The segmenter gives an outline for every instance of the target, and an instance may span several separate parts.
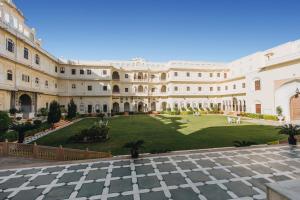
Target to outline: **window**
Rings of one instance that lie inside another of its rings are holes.
[[[39,84],[39,78],[37,76],[35,79],[35,83],[38,84]]]
[[[198,73],[198,77],[202,77],[202,73]]]
[[[260,80],[255,80],[255,91],[261,90],[261,84]]]
[[[84,70],[82,69],[80,69],[80,74],[83,75],[84,75]]]
[[[234,83],[233,88],[234,89],[236,89],[236,85]]]
[[[202,87],[198,87],[198,91],[202,91]]]
[[[88,87],[88,91],[92,91],[92,86],[90,84]]]
[[[103,75],[107,75],[107,70],[103,70]]]
[[[35,57],[35,62],[38,66],[40,63],[40,58],[38,54],[36,54]]]
[[[57,88],[57,83],[55,83],[55,88]]]
[[[187,90],[188,91],[190,91],[190,87],[188,85]]]
[[[27,75],[22,74],[22,81],[26,82],[30,82],[30,77]]]
[[[76,73],[76,69],[71,69],[72,76],[73,75],[77,74]]]
[[[64,67],[60,67],[60,73],[65,73],[65,68]]]
[[[224,77],[226,80],[227,76],[227,73],[224,73]]]
[[[24,53],[23,57],[28,60],[29,58],[29,52],[28,48],[24,47]]]
[[[176,85],[174,88],[174,91],[178,91],[178,87]]]
[[[58,67],[56,65],[55,67],[55,71],[57,74],[58,70]]]
[[[107,86],[103,86],[103,91],[107,91]]]
[[[244,83],[242,83],[242,88],[245,88],[246,86],[246,84]]]
[[[178,76],[178,72],[174,72],[174,76],[177,77]]]
[[[210,73],[210,77],[213,77],[213,73]]]
[[[186,74],[187,77],[190,77],[190,73],[188,71]]]
[[[217,89],[219,91],[222,89],[218,86]]]
[[[255,104],[256,112],[256,114],[261,114],[261,104]]]
[[[125,78],[128,79],[129,77],[129,75],[127,74],[125,74]]]
[[[220,77],[220,73],[217,73],[217,77]]]
[[[228,90],[228,86],[225,86],[225,90]]]
[[[72,84],[72,89],[76,89],[76,84]]]
[[[210,91],[213,91],[213,87],[210,87]]]
[[[129,92],[129,89],[127,88],[125,88],[125,92]]]
[[[91,75],[92,74],[91,70],[88,69],[87,72],[88,75]]]
[[[13,79],[13,75],[12,70],[8,70],[7,73],[7,80],[8,80],[12,81]]]
[[[48,87],[49,85],[47,79],[45,82],[45,86]]]
[[[6,47],[7,51],[12,52],[10,53],[14,53],[14,43],[11,39],[7,39],[6,42]]]
[[[154,93],[155,92],[155,88],[151,88],[151,92]]]

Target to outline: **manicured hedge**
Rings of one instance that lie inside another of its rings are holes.
[[[262,119],[269,120],[278,121],[278,117],[275,115],[260,114],[252,113],[240,113],[240,116],[252,118],[257,119]]]

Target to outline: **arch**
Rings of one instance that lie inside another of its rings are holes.
[[[232,101],[232,107],[233,111],[237,111],[238,109],[238,100],[234,97]]]
[[[161,73],[161,78],[160,76],[161,80],[166,80],[166,73]]]
[[[143,79],[143,73],[142,72],[138,72],[137,76],[137,80],[138,78],[139,80]]]
[[[161,92],[164,93],[167,91],[167,88],[164,84],[161,88]]]
[[[143,86],[141,85],[139,85],[138,88],[138,92],[143,92],[144,90]]]
[[[300,120],[300,99],[299,95],[295,95],[291,98],[290,103],[290,109],[291,121]]]
[[[19,98],[20,108],[23,113],[23,114],[27,115],[32,112],[32,101],[30,96],[26,94],[22,94]]]
[[[119,103],[115,102],[114,104],[113,102],[113,110],[112,108],[113,113],[119,113]]]
[[[115,70],[112,74],[112,79],[115,80],[120,80],[120,76],[118,72],[116,71]]]
[[[120,93],[120,90],[118,85],[114,85],[113,88],[113,93]]]
[[[138,105],[138,112],[143,112],[144,110],[144,103],[143,102],[139,102]]]
[[[127,102],[125,102],[124,105],[124,112],[130,112],[130,104]]]
[[[151,111],[156,111],[156,104],[157,103],[153,102],[151,104]]]
[[[167,110],[167,102],[162,102],[161,105],[162,110],[165,111]]]

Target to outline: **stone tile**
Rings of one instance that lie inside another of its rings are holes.
[[[222,200],[231,199],[231,198],[226,191],[221,188],[217,185],[215,184],[211,184],[213,185],[207,185],[199,186],[200,194],[204,195],[205,196],[207,200]]]
[[[205,174],[201,171],[190,171],[192,172],[188,172],[184,173],[188,176],[187,177],[191,179],[191,181],[195,183],[200,182],[204,182],[209,181],[211,180],[208,175]]]
[[[99,163],[95,163],[91,165],[91,168],[100,168],[109,167],[110,165],[110,163],[108,162],[101,162]]]
[[[282,181],[290,180],[292,179],[288,177],[283,175],[276,175],[278,176],[269,177],[272,179],[277,182]]]
[[[257,172],[263,174],[271,174],[275,172],[275,171],[269,168],[259,164],[255,164],[253,165],[249,165],[248,167]]]
[[[85,169],[89,166],[86,164],[84,165],[74,165],[69,167],[68,170],[78,170]]]
[[[153,167],[151,166],[153,165],[144,165],[140,166],[136,166],[135,168],[136,174],[140,175],[141,174],[148,174],[153,173],[155,172]]]
[[[5,200],[6,198],[10,193],[11,192],[0,192],[0,200]]]
[[[164,194],[164,192],[160,191],[159,192],[155,192],[141,193],[140,196],[140,200],[168,200],[168,199]]]
[[[266,192],[266,188],[265,184],[268,183],[269,183],[269,181],[263,178],[254,178],[247,181],[253,185],[253,186],[258,188],[263,191]]]
[[[71,173],[64,173],[62,177],[60,177],[58,183],[64,183],[75,182],[79,181],[82,176],[83,176],[83,172],[73,172]]]
[[[251,150],[242,150],[238,151],[238,153],[244,155],[251,154]]]
[[[277,163],[273,162],[275,163],[266,163],[266,166],[267,164],[270,168],[278,170],[282,172],[287,172],[285,171],[289,172],[294,170],[287,165],[282,164],[275,162]]]
[[[94,180],[101,179],[105,179],[107,175],[107,169],[95,169],[97,170],[93,170],[89,171],[87,175],[86,180]]]
[[[11,178],[7,180],[3,183],[0,184],[0,188],[4,190],[4,189],[13,188],[17,188],[19,187],[29,180],[29,177],[20,177],[18,178]]]
[[[205,156],[202,154],[195,154],[188,156],[193,159],[202,159],[206,157],[207,156]]]
[[[237,182],[232,182],[224,183],[225,186],[231,191],[239,197],[250,197],[254,195],[259,194],[254,190],[253,190],[251,186],[249,186],[244,183],[240,181],[235,181]]]
[[[196,166],[193,162],[189,161],[184,161],[182,162],[178,162],[177,165],[179,167],[183,170],[190,170],[199,168],[197,166],[197,164]]]
[[[125,179],[113,180],[110,182],[109,193],[121,193],[127,191],[132,191],[133,187],[132,185],[132,181],[129,177],[129,179]]]
[[[157,164],[157,169],[161,172],[166,172],[177,171],[176,167],[172,164],[170,163],[165,163],[163,164]]]
[[[139,160],[134,160],[134,163],[137,164],[147,164],[151,162],[151,160],[149,159],[137,159]]]
[[[3,171],[1,172],[0,173],[0,177],[5,177],[11,175],[15,173],[15,171]]]
[[[286,164],[293,167],[300,169],[300,162],[296,161],[286,161],[285,164]]]
[[[52,188],[45,196],[43,200],[55,200],[64,199],[68,199],[69,197],[73,191],[75,187],[75,185],[63,185],[65,186],[56,187]]]
[[[266,157],[258,155],[248,155],[247,157],[252,160],[259,162],[266,162],[270,160],[271,159],[269,159]]]
[[[206,156],[210,158],[220,157],[223,156],[219,153],[217,152],[213,152],[211,153],[207,153]]]
[[[126,160],[122,161],[116,161],[112,164],[115,166],[126,166],[130,165],[130,161],[129,160]]]
[[[239,163],[242,164],[250,164],[254,162],[252,161],[248,158],[240,156],[236,156],[235,158],[234,156],[234,160]]]
[[[223,155],[228,156],[234,156],[238,154],[237,152],[233,151],[225,151],[227,152],[222,152]]]
[[[39,172],[40,171],[42,170],[40,169],[27,169],[23,170],[17,173],[17,175],[24,175],[35,174]]]
[[[33,186],[46,185],[50,184],[56,177],[58,175],[54,174],[49,174],[51,175],[42,175],[38,176],[30,182],[29,186]]]
[[[114,168],[112,172],[112,177],[118,177],[131,176],[131,168],[129,167],[123,167],[119,168]]]
[[[91,183],[87,183],[83,184],[79,191],[77,195],[77,197],[88,197],[97,195],[101,195],[104,187],[104,182],[93,182]]]
[[[181,161],[189,159],[185,156],[175,156],[171,158],[173,159],[171,160],[177,161]]]
[[[215,158],[214,161],[224,166],[231,166],[235,164],[233,161],[226,158]]]
[[[278,161],[286,159],[286,158],[277,154],[273,154],[269,153],[271,154],[263,154],[264,156],[274,160]]]
[[[122,195],[118,195],[120,196],[108,198],[108,200],[134,200],[133,196],[132,195],[128,195],[124,196]]]
[[[212,168],[218,165],[215,164],[215,163],[209,160],[205,159],[199,159],[201,160],[196,160],[196,163],[199,165],[203,168]]]
[[[154,158],[153,161],[156,162],[165,162],[170,161],[168,157],[160,157],[158,158]]]
[[[174,174],[169,174],[163,175],[163,179],[168,186],[177,185],[186,184],[185,178],[180,175],[182,174],[176,173]]]
[[[64,167],[49,167],[51,168],[47,168],[42,171],[45,172],[52,173],[55,172],[59,172],[63,170],[64,169],[66,168]]]
[[[178,188],[180,189],[172,190],[170,192],[173,200],[181,200],[185,199],[192,200],[199,200],[198,194],[194,192],[191,188]]]
[[[207,170],[207,171],[210,175],[214,177],[218,180],[229,179],[234,178],[231,174],[223,169],[210,169],[212,170]]]
[[[41,195],[44,189],[34,189],[30,190],[23,190],[17,193],[11,200],[24,200],[35,199]]]
[[[250,177],[256,175],[255,173],[250,170],[243,167],[231,167],[233,168],[228,168],[231,172],[241,177]]]
[[[139,177],[138,179],[138,183],[139,189],[150,189],[154,188],[161,187],[160,182],[156,176],[147,176],[143,177]]]

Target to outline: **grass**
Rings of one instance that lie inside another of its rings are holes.
[[[128,149],[124,149],[123,146],[127,142],[141,139],[145,141],[145,148],[141,151],[146,152],[154,152],[166,150],[182,150],[203,148],[222,147],[233,146],[233,142],[237,140],[242,142],[242,140],[255,142],[257,144],[263,144],[272,141],[285,138],[285,136],[279,135],[275,127],[245,123],[238,125],[228,125],[226,121],[226,117],[218,115],[192,116],[175,116],[161,115],[154,117],[146,115],[135,115],[131,116],[121,116],[110,119],[110,129],[109,134],[111,139],[103,143],[94,143],[84,144],[68,143],[68,138],[73,135],[84,129],[92,126],[96,120],[95,118],[87,118],[70,126],[57,131],[38,140],[37,143],[41,145],[57,146],[62,145],[66,147],[83,149],[88,148],[97,151],[110,151],[114,155],[128,154]]]

